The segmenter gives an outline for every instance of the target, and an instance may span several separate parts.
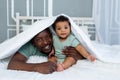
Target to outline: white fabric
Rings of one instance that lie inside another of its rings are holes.
[[[30,28],[21,33],[9,40],[4,42],[1,44],[0,45],[0,59],[3,59],[13,54],[23,45],[27,42],[34,36],[41,31],[50,26],[51,26],[51,25],[54,21],[56,18],[57,17],[52,17],[47,19],[39,21],[38,21],[32,25],[31,24]],[[96,58],[97,58],[102,61],[105,62],[120,63],[120,49],[115,52],[115,51],[112,50],[114,49],[108,49],[104,51],[101,47],[97,47],[94,45],[92,43],[86,34],[77,26],[69,16],[62,14],[63,15],[69,18],[71,25],[72,32],[74,33],[74,34],[78,39],[81,43],[86,49],[88,52],[96,56]]]
[[[86,34],[84,34],[76,24],[72,21],[70,17],[66,16],[69,18],[72,25],[72,31],[75,35],[81,42],[88,51],[95,55],[100,61],[96,60],[96,61],[92,63],[86,60],[80,60],[74,65],[68,69],[61,72],[55,72],[51,74],[41,74],[37,72],[20,71],[14,70],[6,70],[9,61],[9,57],[8,59],[3,59],[9,56],[14,54],[18,49],[28,41],[35,35],[52,24],[54,21],[56,17],[49,18],[45,20],[39,21],[30,26],[32,28],[30,28],[27,30],[26,30],[20,34],[9,40],[4,42],[5,43],[0,44],[0,80],[38,80],[120,80],[120,64],[116,64],[116,63],[120,63],[120,46],[114,45],[116,46],[112,46],[100,44],[93,42],[90,41]],[[26,62],[31,63],[42,61],[46,61],[47,59],[44,57],[39,57],[33,56]],[[105,63],[107,62],[115,62],[113,63]],[[101,62],[102,61],[104,62]]]
[[[8,60],[1,60],[0,63],[0,80],[120,80],[120,64],[106,63],[101,62],[97,60],[96,61],[92,63],[86,60],[80,60],[74,65],[68,69],[64,71],[60,72],[54,72],[51,74],[43,74],[36,72],[19,71],[15,70],[6,70],[7,64],[8,64]],[[48,60],[44,57],[33,56],[29,58],[28,63],[38,63],[40,61],[44,61]]]
[[[120,12],[120,0],[93,0],[93,15],[95,23],[97,34],[100,42],[103,43],[112,45],[115,44],[120,44],[120,14],[119,16]]]
[[[25,31],[10,39],[0,44],[0,53],[1,51],[0,55],[0,59],[6,58],[7,57],[13,54],[23,45],[27,42],[38,33],[40,32],[51,25],[55,19],[54,18],[56,17],[51,17],[53,18],[48,18],[48,19],[35,22],[33,25],[30,25],[30,28]]]

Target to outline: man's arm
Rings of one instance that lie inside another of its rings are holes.
[[[83,57],[74,47],[68,46],[62,51],[64,55],[69,56],[74,58],[77,63],[77,60],[82,59],[83,59]]]
[[[39,72],[45,74],[51,73],[55,71],[57,67],[57,65],[51,61],[49,61],[41,63],[26,63],[27,59],[27,58],[22,55],[18,52],[12,57],[12,58],[8,65],[8,69],[18,70],[31,71]]]
[[[52,51],[49,53],[48,57],[48,61],[51,61],[55,63],[56,65],[57,63],[57,57],[55,55],[55,51],[54,47],[52,47]]]

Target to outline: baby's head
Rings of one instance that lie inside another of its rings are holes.
[[[59,22],[67,22],[71,28],[71,25],[68,18],[62,15],[60,16],[58,16],[52,26],[53,26],[54,31],[55,30],[56,24]]]
[[[60,17],[59,15],[55,21],[52,26],[57,35],[61,38],[65,38],[63,39],[67,38],[68,34],[69,35],[71,31],[71,25],[69,19],[66,17],[61,15]]]

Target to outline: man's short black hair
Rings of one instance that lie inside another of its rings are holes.
[[[52,38],[52,33],[49,28],[47,28],[42,31],[47,31],[48,31],[48,32]],[[40,32],[31,39],[30,41],[33,45],[33,41],[34,39],[38,34],[42,32],[41,30],[41,32]]]

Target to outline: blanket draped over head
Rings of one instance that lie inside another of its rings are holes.
[[[92,44],[92,43],[88,37],[79,27],[79,26],[76,25],[69,16],[62,14],[59,15],[54,17],[50,17],[46,19],[38,21],[29,26],[30,28],[21,33],[10,39],[0,44],[0,59],[3,59],[12,55],[22,46],[30,40],[37,34],[48,27],[50,27],[58,16],[62,15],[68,17],[70,21],[71,25],[71,30],[72,32],[77,38],[80,42],[90,54],[94,55],[96,58],[104,62],[120,63],[120,50],[119,50],[114,47],[114,48],[109,47],[111,46],[106,46],[111,48],[108,49],[107,47],[107,51],[104,47],[103,49],[102,46],[98,45],[100,46],[96,45]],[[114,49],[115,48],[117,52],[113,51]]]

